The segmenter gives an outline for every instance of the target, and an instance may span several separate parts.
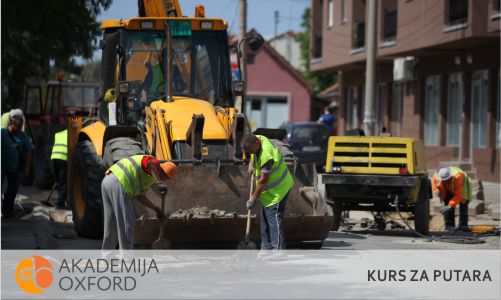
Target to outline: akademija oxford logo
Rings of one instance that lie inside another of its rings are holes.
[[[52,272],[53,268],[51,264],[44,258],[40,256],[34,256],[23,259],[18,265],[16,271],[16,276],[17,282],[20,288],[26,292],[30,294],[39,294],[43,292],[52,285],[53,281],[53,277]]]

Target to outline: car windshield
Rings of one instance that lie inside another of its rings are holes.
[[[320,125],[315,125],[313,126],[301,126],[293,127],[292,133],[291,135],[291,139],[296,140],[316,140],[327,139],[329,135],[328,129],[324,126]]]
[[[172,69],[172,92],[174,96],[181,96],[202,99],[220,106],[233,106],[231,91],[231,82],[226,34],[226,31],[191,31],[189,35],[173,36],[172,43],[173,64]],[[128,31],[126,35],[125,48],[126,57],[125,80],[137,82],[138,88],[136,97],[148,103],[165,95],[165,73],[166,67],[164,63],[165,41],[165,31]]]

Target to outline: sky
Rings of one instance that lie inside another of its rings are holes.
[[[279,10],[279,22],[277,28],[278,35],[289,30],[300,31],[301,16],[306,7],[311,6],[311,0],[247,0],[247,29],[255,29],[267,39],[273,37],[274,33],[274,14],[275,10]],[[222,18],[227,20],[229,32],[238,34],[239,28],[239,0],[179,0],[183,15],[190,16],[194,15],[195,6],[199,4],[204,5],[206,17]],[[114,19],[126,19],[137,16],[137,0],[114,0],[110,8],[99,16],[97,20]],[[94,55],[94,59],[99,59],[100,55],[98,50]]]

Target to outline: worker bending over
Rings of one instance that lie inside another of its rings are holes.
[[[101,186],[104,211],[104,234],[102,248],[104,250],[114,250],[118,242],[120,249],[133,249],[133,236],[135,220],[134,205],[134,197],[143,205],[155,211],[159,219],[163,220],[165,216],[164,212],[147,199],[144,194],[155,182],[173,179],[177,171],[176,165],[170,162],[160,163],[155,157],[144,155],[136,155],[122,159],[109,168],[104,179]]]
[[[459,203],[459,221],[460,229],[464,230],[468,230],[468,204],[472,197],[472,184],[471,179],[464,171],[456,167],[443,166],[438,168],[433,177],[433,190],[436,196],[438,196],[445,205],[441,210],[442,214],[444,215],[445,227],[446,230],[452,230],[455,226],[455,208]]]
[[[286,165],[280,152],[265,136],[249,134],[244,137],[242,141],[242,147],[246,154],[251,154],[251,162],[253,165],[253,170],[256,180],[256,188],[246,205],[247,209],[251,209],[254,205],[256,200],[260,200],[263,206],[261,210],[261,250],[274,250],[285,249],[283,217],[289,192],[293,186],[293,179]]]

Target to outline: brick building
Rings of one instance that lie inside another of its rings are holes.
[[[377,48],[375,116],[377,131],[386,126],[393,136],[415,137],[425,140],[428,169],[432,169],[444,163],[458,164],[475,175],[478,179],[500,181],[500,122],[501,108],[499,92],[500,68],[500,0],[379,0],[377,15]],[[340,91],[338,132],[342,134],[349,129],[361,127],[363,122],[366,46],[365,35],[368,16],[368,0],[312,0],[311,62],[310,67],[311,71],[328,70],[338,70],[340,77]]]

